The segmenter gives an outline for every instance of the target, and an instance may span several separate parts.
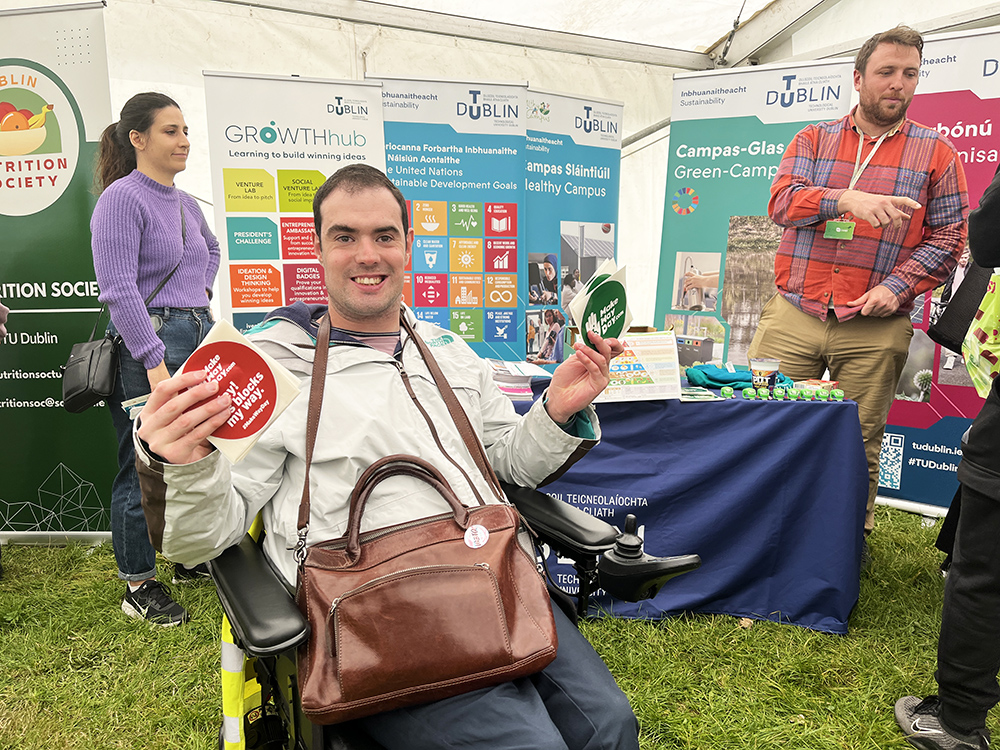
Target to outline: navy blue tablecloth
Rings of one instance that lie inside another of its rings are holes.
[[[634,604],[612,600],[601,592],[594,607],[617,616],[654,619],[682,612],[720,613],[793,624],[830,633],[846,634],[849,615],[857,600],[868,476],[856,405],[852,402],[763,402],[736,400],[684,403],[674,400],[597,404],[603,433],[601,443],[553,484],[541,488],[623,528],[626,514],[635,513],[649,553],[655,555],[700,554],[703,567],[669,582],[654,599]],[[563,582],[575,581],[571,567],[558,565],[557,578]],[[515,404],[522,413],[530,405]]]

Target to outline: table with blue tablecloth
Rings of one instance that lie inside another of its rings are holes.
[[[717,613],[788,623],[831,633],[846,633],[850,612],[857,602],[868,474],[855,402],[746,401],[739,399],[690,403],[670,400],[596,404],[603,433],[601,443],[545,490],[623,528],[626,514],[636,514],[647,552],[655,555],[700,554],[702,568],[669,581],[654,599],[636,603],[615,602],[601,592],[594,606],[617,616],[654,619],[683,612]],[[557,580],[568,581],[572,568],[557,565]],[[517,403],[522,413],[530,404]]]

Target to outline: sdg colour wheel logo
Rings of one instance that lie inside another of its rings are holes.
[[[699,202],[699,198],[692,188],[681,188],[673,195],[672,204],[673,210],[679,215],[684,216],[690,214],[695,211]]]

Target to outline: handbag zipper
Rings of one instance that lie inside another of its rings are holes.
[[[334,627],[333,619],[336,615],[336,609],[342,600],[373,586],[380,582],[390,578],[417,571],[441,569],[450,569],[458,571],[479,568],[490,574],[495,588],[499,589],[499,584],[488,563],[480,562],[469,566],[449,565],[444,564],[425,566],[418,566],[383,575],[366,582],[361,586],[346,592],[332,601],[327,618],[327,630],[333,634],[330,657],[336,657],[340,652],[340,635],[339,628]]]
[[[457,570],[466,570],[470,568],[478,568],[491,573],[490,564],[483,562],[470,565],[457,565],[441,564],[411,567],[379,576],[366,582],[360,586],[343,594],[332,601],[329,612],[329,616],[333,615],[338,604],[345,598],[358,594],[371,587],[387,579],[418,571],[426,571],[446,569]]]

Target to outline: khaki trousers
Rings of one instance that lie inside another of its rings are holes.
[[[913,329],[908,316],[896,315],[885,318],[858,316],[841,323],[832,312],[822,321],[800,311],[779,294],[775,294],[765,305],[747,356],[780,359],[780,371],[796,381],[823,377],[824,371],[829,369],[831,379],[838,381],[846,397],[857,402],[862,435],[869,469],[869,488],[865,526],[866,535],[873,529],[873,509],[878,486],[879,458],[883,433],[898,381],[907,357]]]

